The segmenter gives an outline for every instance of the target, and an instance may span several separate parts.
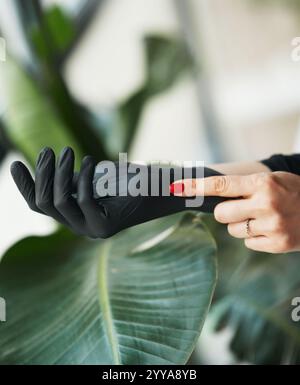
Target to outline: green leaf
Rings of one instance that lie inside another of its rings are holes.
[[[46,106],[44,110],[43,119],[48,120],[47,112],[51,115],[55,114],[58,123],[72,140],[79,146],[82,153],[92,155],[96,161],[107,159],[107,154],[102,145],[102,139],[95,128],[89,125],[89,117],[87,112],[72,96],[66,84],[63,76],[62,61],[71,45],[74,43],[74,27],[71,18],[67,15],[57,6],[51,7],[44,10],[40,2],[29,1],[21,5],[17,2],[16,17],[25,33],[27,42],[30,49],[32,59],[30,67],[32,77],[30,81],[36,82],[35,87],[35,91]],[[18,74],[14,80],[12,72],[12,76],[5,80],[9,81],[8,88],[12,87],[14,92],[18,92]],[[27,98],[31,98],[30,89]],[[50,121],[53,121],[53,116],[49,116]],[[25,83],[23,78],[21,84]],[[80,160],[76,159],[78,165]]]
[[[11,147],[10,143],[9,143],[5,134],[3,122],[0,119],[0,167],[8,152],[10,151]]]
[[[188,360],[197,340],[210,304],[216,280],[215,244],[210,235],[204,229],[198,216],[191,214],[173,216],[129,229],[106,241],[75,240],[70,234],[62,232],[43,238],[28,238],[13,246],[5,255],[0,265],[0,294],[7,302],[7,323],[0,323],[0,364],[183,364]]]
[[[71,18],[58,6],[54,5],[45,10],[43,14],[43,21],[51,39],[51,49],[55,51],[55,53],[63,53],[71,44],[75,36],[75,29]],[[31,38],[36,50],[40,57],[45,58],[49,57],[49,46],[46,44],[44,36],[41,33],[39,26],[33,25],[31,32]]]
[[[8,108],[3,117],[7,135],[12,144],[22,152],[31,164],[33,164],[37,155],[41,148],[46,146],[51,147],[58,153],[64,146],[70,146],[74,148],[77,161],[80,161],[82,154],[81,148],[71,133],[63,123],[39,87],[25,71],[13,61],[9,60],[2,68],[0,80],[1,90],[5,96]]]
[[[234,331],[230,346],[238,359],[255,364],[300,364],[300,325],[293,321],[291,315],[292,309],[291,302],[293,297],[299,296],[300,288],[300,257],[299,253],[275,255],[250,252],[247,260],[239,271],[232,275],[227,286],[227,293],[213,308],[213,315],[215,319],[215,326],[217,330],[221,329],[225,326],[229,326]]]
[[[179,39],[175,39],[159,36],[147,36],[145,39],[146,59],[147,73],[147,92],[153,95],[161,92],[172,86],[177,79],[179,75],[183,73],[183,71],[189,68],[191,64],[190,57],[183,42]]]
[[[291,316],[292,309],[291,302],[293,297],[299,296],[300,288],[300,262],[299,253],[293,253],[281,255],[254,252],[246,248],[243,241],[228,236],[227,226],[218,224],[211,216],[204,215],[203,220],[214,236],[218,245],[218,254],[219,276],[211,314],[215,324],[215,329],[220,330],[227,326],[233,333],[230,345],[232,351],[239,361],[245,361],[255,364],[267,364],[300,363],[300,325],[292,321]]]
[[[180,76],[189,68],[191,63],[189,55],[183,43],[180,39],[154,35],[148,35],[144,40],[146,75],[145,83],[118,106],[113,113],[107,123],[107,128],[103,134],[107,144],[108,151],[113,155],[123,151],[129,151],[131,143],[138,128],[141,117],[146,104],[148,103],[150,99],[158,94],[166,91],[176,83]]]
[[[227,226],[219,223],[215,220],[214,216],[205,214],[206,215],[202,215],[202,220],[212,234],[218,246],[218,252],[217,254],[219,270],[218,277],[218,283],[214,297],[214,301],[224,297],[235,288],[236,284],[241,278],[241,273],[249,268],[249,261],[253,260],[253,254],[249,249],[245,247],[243,240],[231,237],[228,233]]]

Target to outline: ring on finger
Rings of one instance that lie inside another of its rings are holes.
[[[251,238],[253,236],[251,232],[250,223],[251,223],[251,219],[248,219],[246,222],[246,233],[248,238]]]

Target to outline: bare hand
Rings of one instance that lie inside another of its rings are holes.
[[[246,247],[258,251],[273,253],[281,253],[300,250],[300,177],[290,173],[280,172],[261,173],[244,176],[219,176],[202,179],[189,179],[178,181],[173,185],[179,185],[177,190],[175,186],[175,195],[187,197],[198,196],[216,196],[238,198],[218,204],[215,209],[214,214],[216,220],[221,223],[228,224],[228,233],[234,237],[245,239]],[[180,192],[182,185],[185,191]]]

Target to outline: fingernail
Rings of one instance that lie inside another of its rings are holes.
[[[185,187],[184,183],[172,183],[170,186],[170,193],[174,195],[179,195],[183,193],[185,188]]]

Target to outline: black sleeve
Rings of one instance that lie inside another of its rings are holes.
[[[277,154],[269,158],[261,161],[261,163],[262,163],[268,167],[273,171],[284,171],[300,175],[300,154],[287,155]]]

